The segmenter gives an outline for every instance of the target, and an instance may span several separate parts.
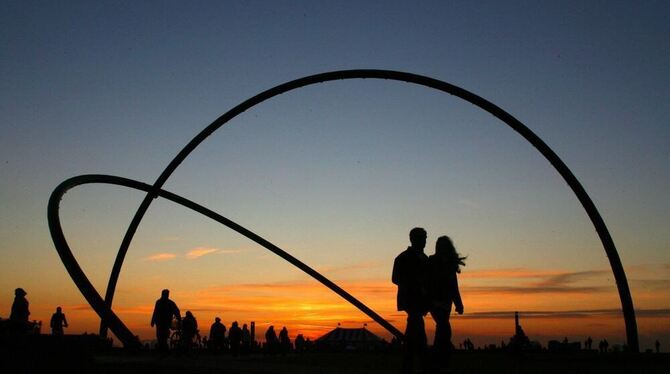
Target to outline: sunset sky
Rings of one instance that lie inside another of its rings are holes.
[[[643,350],[657,340],[670,347],[670,46],[669,3],[657,1],[521,2],[382,1],[52,2],[2,1],[0,9],[0,317],[8,318],[16,286],[27,290],[32,319],[47,321],[59,304],[71,323],[66,333],[97,332],[99,320],[71,280],[54,249],[47,226],[46,207],[50,193],[62,180],[85,173],[117,175],[151,184],[184,145],[217,117],[247,98],[283,82],[320,72],[348,69],[389,69],[425,75],[463,87],[499,105],[537,133],[568,165],[591,196],[609,228],[629,278]],[[199,203],[258,233],[339,284],[402,330],[405,316],[395,310],[395,287],[389,280],[394,257],[408,246],[408,230],[418,225],[428,230],[427,254],[433,254],[436,237],[449,234],[461,254],[469,256],[459,280],[466,313],[453,320],[456,342],[469,337],[477,344],[498,343],[514,334],[513,311],[520,311],[524,328],[532,340],[604,338],[615,344],[626,341],[620,304],[607,258],[586,213],[560,176],[538,152],[498,119],[450,95],[410,84],[368,79],[323,83],[280,95],[244,113],[212,135],[179,167],[163,188]],[[255,321],[259,338],[270,324],[315,338],[336,326],[368,328],[390,340],[390,334],[331,291],[265,249],[221,225],[160,198],[149,209],[127,254],[113,308],[142,339],[151,339],[150,314],[162,288],[168,288],[182,311],[191,310],[205,331],[217,315],[226,323]],[[123,234],[144,195],[140,192],[107,185],[85,185],[67,193],[60,206],[65,234],[83,269],[102,295]]]

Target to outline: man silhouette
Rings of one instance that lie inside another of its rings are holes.
[[[52,330],[52,335],[62,336],[64,333],[63,327],[69,327],[64,313],[62,313],[62,307],[58,306],[55,313],[52,316],[50,322],[50,326]]]
[[[402,373],[412,373],[414,356],[419,354],[422,367],[426,365],[427,338],[425,333],[424,316],[428,313],[429,303],[426,282],[428,258],[423,251],[426,243],[427,233],[423,228],[416,227],[410,231],[409,236],[411,245],[395,258],[392,275],[392,282],[398,286],[397,299],[397,310],[406,312],[408,317],[405,334],[405,344]]]
[[[219,352],[223,349],[225,340],[226,329],[225,325],[221,323],[221,319],[219,317],[215,317],[215,322],[211,325],[210,330],[210,340],[209,338],[210,345],[210,349],[215,352]]]
[[[156,326],[156,332],[158,348],[161,353],[166,353],[168,350],[168,341],[173,315],[177,320],[181,321],[181,317],[179,309],[173,301],[169,299],[169,289],[164,289],[161,294],[161,298],[156,301],[151,321],[151,327]]]

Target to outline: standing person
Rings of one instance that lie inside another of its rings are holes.
[[[402,373],[411,373],[414,365],[414,357],[418,355],[421,367],[426,367],[427,338],[425,331],[424,318],[429,308],[429,302],[426,284],[426,278],[428,263],[428,259],[424,252],[427,234],[423,228],[416,227],[410,231],[409,236],[411,245],[395,258],[392,275],[392,282],[398,286],[397,299],[397,310],[407,312],[407,324],[406,326]]]
[[[290,352],[292,347],[287,328],[284,326],[280,332],[279,335],[279,342],[282,355],[283,354]]]
[[[661,345],[659,340],[656,340],[655,343],[655,348],[657,353],[660,353],[660,347]]]
[[[210,333],[209,340],[210,349],[215,352],[219,352],[223,350],[224,346],[226,329],[225,325],[221,323],[221,319],[219,317],[215,317],[215,322],[211,325],[210,329]]]
[[[182,320],[182,336],[181,334],[182,342],[182,348],[186,351],[190,351],[193,346],[194,339],[199,332],[198,327],[197,321],[191,311],[186,311],[185,316]]]
[[[15,332],[19,334],[24,334],[28,332],[29,328],[29,321],[28,319],[30,314],[29,309],[29,302],[25,297],[27,294],[25,290],[21,288],[15,288],[15,297],[11,309],[10,318],[9,318]]]
[[[52,316],[50,322],[50,326],[52,330],[52,335],[61,336],[64,334],[63,327],[69,327],[65,316],[62,312],[62,307],[58,306],[55,313]]]
[[[242,331],[241,330],[242,342],[242,353],[245,354],[249,353],[251,350],[251,336],[250,331],[247,326],[247,324],[243,324]]]
[[[433,365],[445,368],[449,366],[449,360],[453,347],[451,340],[452,332],[449,319],[453,303],[457,314],[463,314],[464,309],[459,290],[457,276],[460,271],[460,266],[465,266],[465,257],[460,257],[449,237],[443,235],[436,240],[435,254],[430,256],[428,260],[428,288],[431,302],[430,313],[436,323],[435,337],[433,347],[434,354]]]
[[[161,298],[156,301],[151,321],[151,327],[156,326],[156,332],[158,348],[161,353],[167,353],[168,349],[168,341],[173,317],[180,321],[181,321],[181,317],[180,312],[177,306],[173,301],[169,299],[169,289],[164,289],[161,294]]]
[[[272,355],[276,353],[276,349],[278,345],[278,341],[276,333],[272,324],[268,329],[265,334],[266,349],[268,353]]]
[[[231,353],[236,358],[239,354],[242,337],[242,330],[240,329],[237,321],[234,321],[231,326],[229,332],[229,337]]]

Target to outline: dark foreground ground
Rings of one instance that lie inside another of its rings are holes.
[[[398,353],[320,353],[312,352],[300,355],[274,356],[255,355],[238,358],[206,354],[176,357],[172,356],[162,358],[151,352],[130,353],[122,350],[112,350],[103,353],[67,352],[3,352],[0,372],[13,373],[91,373],[95,374],[116,373],[132,374],[147,373],[175,374],[180,373],[202,374],[207,373],[300,374],[305,373],[364,374],[399,373],[401,358]],[[453,357],[452,373],[525,373],[556,374],[582,373],[593,374],[606,373],[610,374],[623,373],[670,373],[670,354],[598,354],[594,352],[558,353],[530,353],[518,356],[496,351],[458,351]]]

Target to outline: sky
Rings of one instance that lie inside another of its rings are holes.
[[[26,289],[33,319],[47,321],[59,304],[70,320],[69,333],[96,332],[100,321],[75,286],[58,257],[47,229],[46,204],[53,189],[66,178],[89,173],[116,175],[151,184],[188,141],[226,111],[255,94],[287,81],[321,72],[349,69],[388,69],[424,75],[460,86],[500,106],[540,136],[574,172],[596,205],[612,235],[628,277],[637,314],[642,349],[651,347],[655,339],[670,343],[670,199],[670,108],[670,27],[665,18],[670,6],[664,1],[430,2],[359,1],[65,2],[2,1],[0,11],[0,317],[8,318],[16,286]],[[469,337],[477,344],[498,343],[514,334],[513,311],[520,311],[522,325],[532,340],[603,338],[619,343],[626,341],[623,319],[608,259],[583,208],[553,167],[530,145],[498,119],[453,96],[407,83],[367,79],[322,83],[286,93],[250,109],[213,134],[182,163],[163,187],[213,210],[258,233],[332,279],[402,330],[406,317],[395,309],[395,287],[389,280],[394,257],[408,246],[408,230],[419,225],[428,231],[427,254],[433,254],[436,237],[448,234],[467,261],[459,280],[466,313],[453,319],[456,342]],[[316,281],[248,239],[187,209],[159,199],[153,202],[128,251],[115,296],[114,310],[142,339],[151,339],[150,314],[161,289],[168,288],[182,311],[192,310],[204,331],[217,315],[226,323],[255,321],[260,335],[270,324],[315,338],[337,326],[368,328],[389,340],[390,334]],[[105,185],[87,185],[68,191],[61,203],[61,219],[68,242],[87,275],[102,295],[125,229],[143,197],[141,192]]]

